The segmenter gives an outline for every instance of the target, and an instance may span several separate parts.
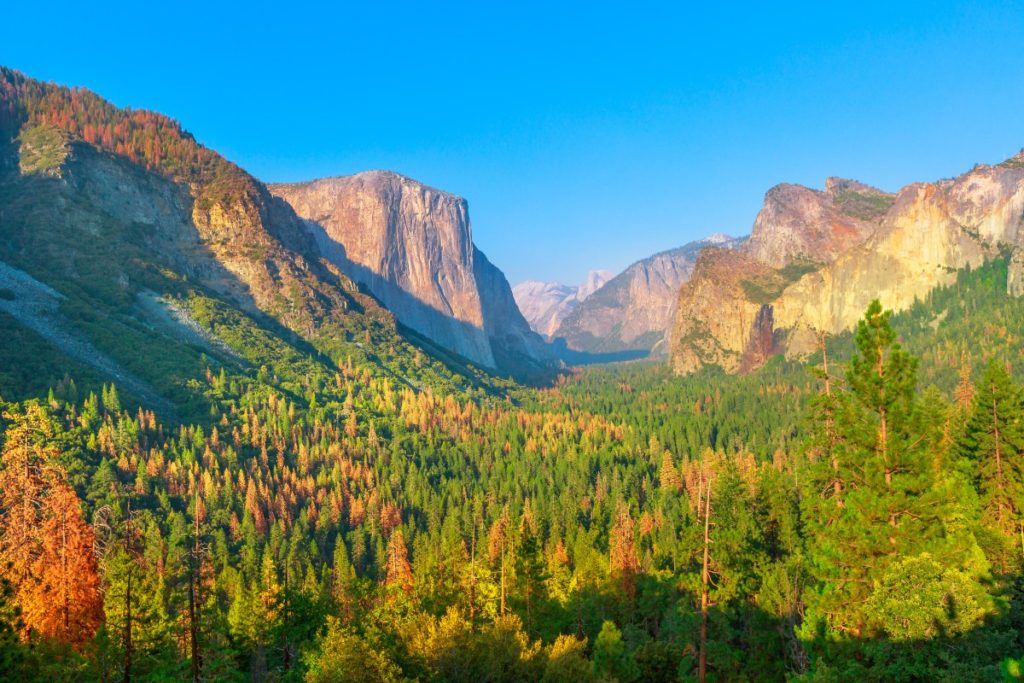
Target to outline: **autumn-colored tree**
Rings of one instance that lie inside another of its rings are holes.
[[[634,524],[628,508],[621,506],[618,511],[609,542],[610,558],[610,565],[613,575],[619,580],[622,590],[631,601],[636,593],[636,576],[639,572],[640,566],[635,549]]]
[[[61,480],[53,484],[46,497],[39,532],[41,551],[36,558],[33,568],[34,577],[21,592],[25,597],[21,606],[26,625],[43,636],[77,644],[84,643],[96,630],[101,622],[102,600],[96,559],[93,553],[95,537],[93,530],[82,518],[79,499],[72,488]]]
[[[669,450],[665,450],[662,457],[661,468],[659,474],[659,479],[661,487],[666,491],[678,493],[682,488],[682,481],[678,469],[676,468],[672,454]]]
[[[506,556],[508,529],[507,511],[503,513],[492,525],[488,535],[488,554],[492,567],[497,565],[500,573],[499,578],[500,595],[499,614],[504,616],[506,608]]]
[[[389,540],[387,550],[387,563],[385,583],[389,587],[396,586],[401,588],[407,593],[412,590],[413,582],[413,576],[406,544],[401,529],[396,529],[392,534]]]
[[[76,493],[64,480],[64,473],[55,460],[59,452],[49,442],[53,435],[53,426],[43,407],[30,403],[24,413],[6,412],[5,417],[13,422],[6,432],[0,474],[0,570],[15,588],[15,601],[22,613],[23,632],[79,645],[92,636],[100,622],[101,602],[96,562],[93,553],[94,531],[82,520],[80,504]]]
[[[0,570],[16,589],[32,572],[35,560],[39,556],[38,529],[41,509],[46,487],[46,471],[56,454],[56,449],[46,442],[53,436],[53,428],[43,408],[36,404],[29,404],[23,413],[8,411],[2,416],[11,423],[5,431],[0,471],[0,520],[2,527],[0,538]]]

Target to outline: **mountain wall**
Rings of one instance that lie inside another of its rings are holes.
[[[631,265],[584,300],[567,315],[552,336],[564,342],[569,350],[591,353],[612,353],[630,351],[665,353],[663,339],[671,326],[680,286],[689,279],[700,252],[707,247],[715,246],[728,247],[735,244],[731,237],[716,235],[704,240],[696,241],[679,248],[661,252]]]
[[[303,217],[321,252],[344,273],[367,288],[403,324],[440,345],[480,365],[501,371],[522,363],[548,363],[551,357],[517,308],[504,275],[474,246],[466,200],[388,171],[373,171],[349,176],[322,179],[304,183],[271,185],[270,190]]]
[[[151,343],[158,349],[169,336],[196,343],[194,338],[170,312],[179,310],[187,320],[191,306],[201,306],[205,325],[235,327],[246,319],[286,344],[367,365],[384,374],[447,378],[456,369],[472,382],[487,382],[483,375],[426,338],[398,329],[396,317],[326,255],[324,236],[256,178],[199,143],[176,122],[158,113],[118,108],[89,91],[42,83],[0,66],[0,262],[64,296],[54,329],[96,345],[94,358],[109,357],[144,379],[159,374],[140,345]],[[460,287],[478,312],[467,326],[469,340],[484,338],[477,347],[493,367],[509,368],[512,359],[544,355],[545,347],[521,319],[522,339],[503,326],[502,319],[514,321],[518,312],[503,276],[465,239],[461,257],[470,268],[459,273],[425,262],[421,270],[443,278],[464,277],[443,290],[453,306],[463,306]],[[429,202],[463,214],[451,219],[468,225],[464,203],[444,201],[436,191],[422,192]],[[516,377],[538,379],[553,366],[535,364]],[[474,284],[482,279],[498,290],[481,296]],[[110,376],[112,364],[97,363],[97,369]],[[437,357],[420,363],[420,348]],[[414,233],[393,236],[415,243]],[[225,346],[214,338],[212,349]]]
[[[892,195],[853,181],[828,180],[824,192],[784,185],[769,191],[748,243],[736,254],[737,262],[723,268],[720,256],[708,251],[701,256],[695,276],[680,291],[670,362],[678,373],[689,373],[712,363],[732,372],[753,369],[775,352],[798,358],[814,351],[822,334],[836,334],[852,328],[871,301],[877,297],[886,308],[904,310],[937,286],[951,283],[961,268],[974,267],[1006,251],[1012,251],[1009,288],[1012,292],[1020,289],[1020,247],[1024,241],[1024,152],[1000,164],[978,166],[956,178],[930,183],[913,183]],[[766,310],[759,320],[753,312]],[[763,347],[770,337],[770,351]],[[764,328],[770,319],[770,335]],[[751,355],[752,345],[761,351]]]
[[[516,303],[533,330],[547,338],[551,338],[557,330],[563,320],[570,314],[572,310],[611,279],[615,274],[605,270],[590,271],[583,283],[574,287],[555,282],[527,281],[515,285],[512,290]]]

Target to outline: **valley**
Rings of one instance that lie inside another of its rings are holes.
[[[998,680],[1019,670],[1024,648],[1024,407],[1021,263],[1024,244],[1024,163],[1020,154],[946,180],[910,184],[893,193],[831,176],[820,190],[787,183],[770,188],[747,236],[714,235],[637,260],[619,273],[593,269],[579,286],[530,279],[514,286],[476,244],[467,199],[387,170],[269,185],[201,143],[173,119],[0,68],[0,677],[11,680],[375,681]]]

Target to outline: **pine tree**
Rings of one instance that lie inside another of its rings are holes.
[[[398,587],[408,593],[412,590],[413,582],[412,570],[409,561],[408,550],[401,529],[396,529],[391,535],[387,548],[385,585],[389,587]]]
[[[1020,389],[1012,381],[1003,364],[993,360],[986,368],[973,396],[970,414],[958,444],[959,453],[970,465],[970,472],[979,495],[983,511],[983,522],[999,531],[1006,540],[1007,551],[1000,554],[999,561],[1004,571],[1008,569],[1008,549],[1018,544],[1016,556],[1024,560],[1024,405]]]
[[[61,480],[52,485],[46,497],[39,533],[42,548],[34,563],[34,580],[29,583],[30,596],[23,606],[25,623],[41,635],[71,643],[81,644],[91,637],[101,623],[102,601],[96,560],[93,553],[94,535],[92,528],[82,520],[79,500],[73,489]]]
[[[57,463],[59,452],[52,444],[54,426],[44,408],[30,403],[23,413],[4,413],[13,424],[6,431],[3,453],[0,459],[0,578],[8,579],[15,588],[16,604],[21,609],[24,632],[80,645],[93,635],[100,622],[99,580],[93,550],[93,530],[82,520],[80,503],[74,490],[65,481],[64,472]]]
[[[635,679],[637,675],[636,665],[631,655],[626,650],[621,630],[611,620],[605,620],[602,625],[601,629],[594,642],[593,666],[595,674],[602,680],[607,680],[627,682]]]
[[[11,422],[4,434],[4,444],[0,466],[0,510],[3,527],[0,536],[0,572],[16,589],[32,572],[32,567],[40,552],[38,530],[42,505],[45,495],[47,467],[56,458],[57,450],[49,442],[53,435],[53,426],[42,407],[31,403],[26,408],[24,414],[12,411],[5,412],[3,417]]]
[[[636,579],[640,566],[635,547],[634,524],[628,508],[624,505],[620,505],[610,537],[609,543],[611,572],[618,582],[630,607],[636,595]]]
[[[535,630],[538,606],[545,596],[546,567],[542,552],[542,544],[525,516],[521,522],[515,561],[515,570],[517,586],[525,608],[526,619],[525,628],[528,635]]]
[[[821,477],[811,477],[804,507],[812,572],[819,583],[808,598],[808,617],[804,623],[804,633],[811,636],[823,625],[834,632],[849,635],[865,635],[884,629],[864,607],[874,584],[897,560],[928,551],[941,564],[959,569],[974,559],[976,547],[971,536],[951,531],[958,512],[955,482],[944,477],[931,455],[940,447],[932,437],[937,431],[927,420],[936,413],[919,404],[915,395],[917,361],[902,349],[890,324],[891,312],[884,312],[875,300],[858,325],[855,338],[857,349],[846,372],[847,388],[839,398],[835,416],[836,450],[835,475],[844,483],[842,508],[835,507],[829,515],[819,515],[821,497],[834,495],[832,487],[821,488]]]
[[[674,463],[672,453],[666,449],[663,453],[660,471],[659,472],[659,481],[662,488],[666,491],[674,493],[678,493],[682,487],[682,481],[679,473]]]

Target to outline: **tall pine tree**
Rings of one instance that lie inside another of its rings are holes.
[[[1009,570],[1012,562],[1024,560],[1024,421],[1024,405],[1020,391],[1014,384],[1002,363],[993,360],[986,368],[974,392],[970,414],[958,443],[959,454],[966,462],[980,499],[985,527],[995,529],[1002,537],[995,548],[989,549],[990,556],[1003,571]]]
[[[891,314],[874,301],[858,325],[855,338],[857,349],[846,371],[846,388],[835,392],[833,458],[824,466],[810,469],[804,501],[804,522],[810,536],[808,546],[811,571],[818,583],[807,598],[808,608],[802,631],[805,638],[883,635],[885,627],[866,605],[878,581],[899,560],[927,553],[943,567],[985,571],[974,538],[953,522],[959,517],[957,479],[945,476],[938,430],[932,422],[940,411],[917,400],[917,361],[903,350],[890,323]],[[822,515],[821,497],[835,497],[834,480],[842,481],[842,506],[835,502],[827,515]]]

